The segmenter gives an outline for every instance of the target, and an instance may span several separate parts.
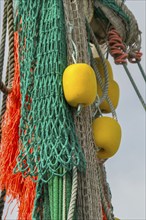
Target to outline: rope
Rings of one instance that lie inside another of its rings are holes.
[[[112,215],[114,218],[113,213],[113,207],[111,202],[112,198],[112,196],[110,188],[108,183],[107,180],[106,172],[105,167],[104,165],[100,165],[101,174],[102,184],[104,191],[105,198],[106,200],[111,213],[112,213]]]
[[[109,51],[111,55],[114,59],[115,63],[118,64],[126,63],[126,60],[128,56],[126,52],[126,48],[124,44],[123,43],[122,39],[118,33],[113,27],[108,33],[108,35]]]
[[[0,81],[2,81],[3,66],[4,60],[5,45],[6,39],[7,23],[7,0],[4,1],[3,17],[2,33],[1,37],[0,52]]]
[[[104,84],[99,72],[98,71],[96,63],[96,61],[93,57],[91,52],[91,64],[96,74],[97,80],[98,81],[103,85],[102,90],[102,96],[99,98],[98,99],[96,103],[97,109],[101,103],[105,100],[108,94],[109,81],[109,77],[107,73],[107,66],[104,58],[103,63],[103,68],[106,67],[106,71],[104,71],[104,80],[105,78]]]
[[[2,216],[5,202],[6,190],[2,190],[4,191],[1,191],[0,196],[0,219],[2,219]]]
[[[114,219],[113,210],[109,207],[110,203],[110,201],[107,202],[107,198],[106,200],[103,184],[102,177],[101,167],[99,166],[103,166],[102,164],[97,167],[98,173],[99,183],[99,187],[101,199],[103,210],[104,208],[104,213],[106,214],[107,220],[112,220]]]
[[[127,67],[126,63],[127,63],[126,59],[129,57],[127,56],[132,54],[131,53],[129,54],[126,53],[126,48],[124,44],[123,43],[122,39],[116,30],[112,28],[108,33],[109,49],[110,54],[114,57],[114,60],[116,64],[123,64],[123,66],[133,86],[136,93],[137,93],[138,97],[144,108],[145,109],[146,109],[146,105],[132,77]],[[138,61],[132,61],[137,63],[144,78],[145,80],[146,78],[144,72],[139,62],[141,55],[141,53],[135,51],[130,59],[135,59]]]
[[[10,88],[13,80],[14,74],[14,31],[13,26],[14,22],[13,17],[13,1],[11,0],[7,1],[5,0],[4,8],[3,25],[2,37],[1,44],[0,62],[0,91],[2,88],[4,93],[3,97],[1,113],[0,118],[0,139],[1,137],[1,128],[2,118],[6,108],[6,103],[7,95],[10,91],[11,90]],[[2,80],[3,64],[5,47],[6,33],[6,24],[8,18],[8,29],[9,47],[9,52],[8,57],[6,74],[5,85],[4,84],[1,80]],[[10,85],[9,88],[7,88],[8,84]],[[7,16],[7,20],[6,18]]]
[[[64,175],[63,178],[63,205],[62,216],[62,220],[66,220],[66,175]],[[64,171],[65,173],[65,168]]]
[[[1,51],[0,56],[1,60],[0,67],[0,89],[2,92],[7,94],[11,92],[12,83],[14,75],[14,26],[13,9],[13,1],[11,0],[7,1],[6,0],[4,7],[3,25],[2,37],[1,46]],[[4,86],[4,83],[2,81],[2,75],[4,58],[5,46],[6,36],[6,32],[7,24],[8,22],[8,33],[9,51],[8,56],[7,69],[9,77],[8,78],[9,83],[8,87],[10,88],[7,88],[7,83],[6,81]],[[7,20],[6,18],[7,15]]]
[[[59,215],[59,220],[62,220],[62,216],[63,204],[63,177],[59,177],[59,193],[58,191],[59,195],[59,214],[58,217]],[[60,168],[60,173],[63,173],[63,168]]]
[[[146,110],[146,103],[145,103],[143,98],[140,93],[132,77],[128,69],[126,64],[123,64],[123,66],[126,72],[128,77],[129,77],[131,83],[139,99],[144,109]]]
[[[98,69],[97,69],[95,61],[93,61],[93,59],[92,60],[93,62],[92,63],[94,69],[96,73],[96,75],[99,81],[101,87],[103,91],[104,92],[105,92],[103,99],[106,95],[106,98],[110,106],[112,112],[113,118],[115,118],[117,121],[117,116],[114,108],[111,101],[107,96],[108,82],[108,74],[106,65],[104,56],[103,55],[99,45],[92,29],[88,23],[87,23],[89,31],[91,36],[90,36],[93,42],[100,57],[102,62],[105,76],[105,87],[104,85],[101,78],[99,72],[98,74]]]
[[[9,0],[8,3],[7,9],[8,25],[8,32],[9,46],[8,44],[9,48],[8,63],[9,65],[9,86],[11,89],[14,75],[14,25],[13,10],[13,0]]]
[[[116,112],[112,103],[112,102],[108,96],[108,94],[104,88],[106,85],[105,83],[104,85],[101,77],[99,73],[97,67],[96,62],[92,57],[91,62],[92,66],[96,74],[97,78],[99,82],[99,84],[104,94],[105,91],[105,95],[106,97],[105,98],[107,101],[110,107],[113,118],[115,118],[117,121],[117,117]]]
[[[59,216],[58,217],[59,211],[59,182],[58,181],[60,177],[56,176],[54,176],[53,179],[53,216],[54,214],[53,218],[54,220],[58,220]]]
[[[138,61],[137,60],[137,64],[143,77],[146,83],[146,75],[144,71],[140,62]]]
[[[68,213],[67,220],[72,220],[74,216],[75,209],[77,196],[77,187],[78,189],[77,184],[78,186],[77,179],[77,168],[75,167],[73,167],[73,175],[72,190],[70,202],[69,209]]]
[[[53,179],[52,177],[48,183],[49,199],[50,209],[50,214],[51,220],[54,219],[53,206]]]

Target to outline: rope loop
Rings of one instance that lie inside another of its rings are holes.
[[[128,54],[126,52],[126,47],[123,43],[122,39],[117,31],[113,28],[109,30],[108,35],[109,51],[112,57],[113,57],[116,64],[120,64],[127,63],[126,58],[127,60]]]

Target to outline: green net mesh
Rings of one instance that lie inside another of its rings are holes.
[[[122,1],[120,7],[116,2],[115,0],[99,0],[102,4],[110,8],[119,16],[129,24],[129,18],[126,13],[122,10],[121,5],[122,7],[123,2]],[[100,12],[100,9],[99,10]]]
[[[37,176],[44,181],[48,181],[52,175],[63,175],[64,173],[60,174],[58,171],[60,167],[64,167],[66,171],[71,170],[73,166],[78,166],[82,171],[85,167],[85,160],[75,132],[71,109],[65,101],[62,88],[62,74],[67,65],[66,42],[66,35],[62,2],[57,0],[39,0],[29,1],[21,0],[19,3],[19,15],[21,15],[19,30],[20,55],[21,89],[22,102],[20,128],[20,153],[17,160],[17,165],[15,168],[15,172],[21,172],[25,176],[29,175],[33,177]]]

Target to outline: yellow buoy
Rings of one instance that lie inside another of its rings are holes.
[[[118,122],[114,119],[110,117],[99,117],[94,120],[92,124],[93,137],[96,145],[99,149],[99,150],[97,153],[97,157],[101,159],[106,159],[113,156],[117,151],[119,148],[121,140],[121,128]]]
[[[100,58],[101,57],[96,57],[98,58],[95,58],[97,65],[97,67],[102,78],[104,79],[104,70],[102,62]],[[108,76],[109,74],[109,80],[113,80],[113,73],[112,68],[110,62],[106,59],[105,58],[105,62],[107,66]]]
[[[97,85],[96,76],[94,71],[90,65],[83,63],[76,63],[78,64],[73,64],[67,67],[65,70],[63,74],[63,89],[65,98],[69,105],[76,107],[80,104],[84,106],[87,106],[91,104],[95,101],[97,93]]]
[[[119,87],[116,81],[112,80],[110,82],[109,80],[108,96],[110,99],[113,105],[114,109],[116,109],[118,105],[120,92]],[[110,113],[111,111],[111,109],[109,103],[108,104],[107,100],[105,100],[100,104],[99,108],[100,106],[100,108],[103,113]],[[97,84],[97,92],[100,98],[102,95],[102,91],[100,87],[101,86]]]
[[[114,220],[121,220],[118,218],[116,216]]]

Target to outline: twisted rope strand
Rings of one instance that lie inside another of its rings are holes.
[[[105,80],[109,78],[107,78],[108,76],[107,69],[104,57],[101,50],[96,38],[92,29],[90,25],[87,23],[90,33],[92,40],[96,48],[96,50],[97,50],[103,64],[104,72],[105,76]],[[98,68],[97,70],[96,63],[94,62],[92,62],[93,67],[99,80],[100,85],[103,91],[104,89],[104,85],[101,78],[99,73],[98,72]],[[110,99],[109,98],[108,96],[107,99],[107,100],[110,106],[112,113],[113,117],[117,120],[117,116],[114,108]],[[105,84],[109,82],[107,81],[105,81]],[[107,91],[104,92],[107,93]]]
[[[6,190],[2,190],[0,194],[0,219],[2,219],[2,216],[5,202]]]
[[[74,215],[75,211],[76,202],[77,196],[78,183],[77,178],[77,169],[74,165],[73,170],[73,175],[72,190],[70,202],[69,209],[68,213],[67,220],[73,220]]]
[[[107,199],[106,199],[103,185],[102,178],[102,174],[101,167],[103,166],[102,164],[98,166],[97,169],[98,171],[99,185],[100,194],[103,208],[107,218],[107,220],[113,220],[114,218],[113,210],[109,207],[111,201],[107,201]]]
[[[2,81],[3,65],[4,61],[4,57],[5,47],[6,39],[7,23],[7,0],[5,0],[4,5],[3,14],[3,18],[2,33],[1,37],[0,52],[0,81]]]
[[[63,203],[62,216],[62,220],[66,220],[66,175],[64,175],[63,178]],[[64,171],[65,173],[65,168]]]
[[[126,48],[124,44],[123,43],[122,39],[118,33],[113,27],[108,33],[108,39],[109,47],[109,51],[111,55],[114,59],[115,63],[118,64],[126,63],[126,60],[128,56],[126,52]]]
[[[9,54],[8,58],[9,70],[9,86],[11,89],[12,85],[12,84],[14,76],[14,24],[13,9],[13,0],[9,0],[8,3],[7,9],[8,25],[8,30],[9,46]]]
[[[96,62],[92,57],[91,63],[94,70],[96,74],[97,79],[98,79],[99,84],[103,92],[104,94],[105,92],[105,98],[109,105],[112,113],[113,119],[114,117],[117,121],[117,117],[116,112],[113,105],[111,100],[110,99],[108,95],[108,91],[107,93],[105,89],[106,85],[107,84],[104,84],[100,75],[97,68]]]

